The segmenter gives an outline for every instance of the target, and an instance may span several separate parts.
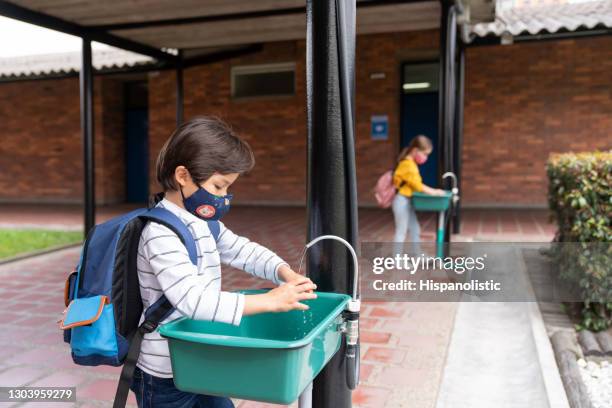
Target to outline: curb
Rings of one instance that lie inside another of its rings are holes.
[[[548,335],[541,311],[537,301],[527,302],[528,313],[532,331],[532,335],[536,348],[538,360],[548,399],[550,408],[569,408],[570,405],[562,379],[562,374],[559,369],[551,341]],[[522,255],[517,257],[521,262],[521,266],[522,278],[525,279],[526,287],[530,291],[529,296],[536,300],[535,293],[527,271],[527,266]]]
[[[0,260],[0,266],[11,263],[43,255],[62,250],[81,246],[83,243],[75,243],[73,244],[68,244],[51,247],[40,250],[23,253],[12,257]]]
[[[576,344],[576,340],[573,333],[558,331],[552,335],[551,339],[555,353],[557,362],[560,368],[560,372],[570,404],[572,408],[590,408],[593,406],[590,400],[587,389],[582,379],[577,361],[580,356],[580,349]]]

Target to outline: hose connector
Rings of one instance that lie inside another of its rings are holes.
[[[452,185],[453,185],[451,190],[452,196],[452,203],[454,207],[459,200],[459,196],[458,181],[457,177],[454,173],[449,171],[443,174],[442,177],[443,180],[449,176],[452,180]]]
[[[344,314],[346,329],[345,333],[346,345],[345,353],[346,369],[346,379],[349,389],[353,390],[359,385],[360,367],[360,355],[359,332],[359,312],[353,312],[346,310]]]

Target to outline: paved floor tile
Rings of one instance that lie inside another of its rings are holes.
[[[396,348],[384,347],[369,347],[367,352],[362,357],[364,361],[369,361],[388,364],[399,364],[404,360],[406,353],[405,351]]]
[[[45,374],[45,369],[23,366],[15,366],[17,367],[12,367],[0,373],[0,383],[3,386],[24,386],[32,382]]]
[[[384,407],[387,400],[391,394],[390,390],[386,388],[363,385],[354,391],[353,398],[353,403],[358,407],[369,408],[373,408]]]
[[[116,380],[109,380],[104,379],[100,380],[96,380],[88,384],[77,389],[77,401],[86,401],[90,399],[112,402],[116,391],[117,384]],[[128,398],[128,403],[136,404],[135,396],[131,391]]]
[[[78,367],[72,362],[68,345],[64,343],[56,322],[64,308],[63,301],[64,280],[78,260],[79,248],[74,248],[0,266],[0,276],[3,280],[0,293],[6,305],[4,313],[0,317],[0,385],[45,384],[77,384],[78,406],[108,406],[114,395],[120,367]],[[362,346],[361,384],[353,395],[355,407],[392,407],[431,408],[435,401],[454,319],[456,304],[441,303],[364,302],[360,327]],[[271,248],[297,269],[305,241],[306,221],[304,208],[271,208],[235,207],[224,221],[235,232]],[[455,240],[550,240],[555,228],[547,224],[547,213],[542,211],[471,211],[465,211],[463,231]],[[46,208],[42,213],[36,211],[37,207],[3,206],[0,211],[0,225],[34,226],[49,225],[54,228],[79,229],[83,218],[78,207]],[[360,212],[360,237],[362,241],[389,241],[393,235],[393,220],[390,211],[363,208]],[[223,273],[223,290],[272,286],[271,284],[231,268],[224,268]],[[422,239],[433,240],[435,225],[432,215],[421,215]],[[127,206],[102,208],[99,221],[128,210]],[[236,400],[238,408],[278,408],[278,405]],[[132,393],[130,403],[135,404]]]

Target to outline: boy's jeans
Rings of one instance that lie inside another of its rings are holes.
[[[413,255],[420,255],[420,247],[419,243],[420,239],[420,228],[415,211],[410,198],[398,193],[397,193],[394,198],[392,206],[395,222],[395,233],[394,237],[395,247],[395,254],[403,254],[403,244],[405,240],[407,232],[409,232],[409,240],[412,244],[412,247],[408,249],[413,251]]]
[[[181,391],[176,388],[172,378],[166,378],[156,377],[142,371],[139,367],[135,367],[133,381],[130,388],[135,394],[139,408],[235,408],[230,398],[196,394]]]

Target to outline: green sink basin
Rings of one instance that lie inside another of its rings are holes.
[[[412,203],[416,211],[434,211],[438,212],[447,210],[449,208],[452,195],[451,191],[445,191],[445,194],[440,196],[435,196],[417,192],[414,192],[412,196]]]
[[[168,340],[175,385],[179,390],[196,393],[230,397],[282,404],[289,404],[296,400],[305,388],[339,349],[342,335],[337,326],[341,321],[341,315],[350,297],[343,294],[317,292],[317,299],[302,301],[311,307],[306,311],[295,310],[283,313],[267,313],[243,316],[239,326],[216,322],[196,320],[182,317],[160,327],[159,333]],[[263,293],[267,290],[246,290],[240,292],[247,294]]]

